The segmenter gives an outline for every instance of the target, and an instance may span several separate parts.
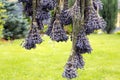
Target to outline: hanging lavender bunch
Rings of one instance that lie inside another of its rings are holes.
[[[81,54],[77,53],[76,54],[74,57],[74,62],[76,65],[77,70],[79,67],[80,69],[84,68],[85,63],[83,59],[83,56]]]
[[[77,16],[75,17],[80,19],[81,18],[80,15],[81,17],[80,12],[80,6],[79,1],[81,0],[76,0],[73,6],[67,10],[69,14],[69,15],[73,17],[73,16]]]
[[[63,25],[67,25],[72,24],[72,18],[68,10],[68,0],[64,0],[63,8],[60,13],[60,18],[61,22]]]
[[[30,2],[28,3],[26,3],[24,9],[24,13],[25,11],[26,16],[32,16],[33,13],[32,8],[32,3]]]
[[[44,26],[42,21],[45,20],[49,19],[50,17],[50,13],[42,10],[41,9],[40,7],[38,10],[37,8],[36,19],[38,26],[39,31],[40,30],[44,29]]]
[[[67,25],[72,24],[72,18],[68,10],[62,10],[60,14],[60,18],[61,22],[63,25]]]
[[[56,5],[56,0],[40,0],[41,6],[43,8],[47,10],[53,10]]]
[[[36,26],[33,24],[32,29],[30,32],[30,36],[31,36],[34,44],[39,44],[43,41],[42,40],[40,36],[39,31],[38,31]]]
[[[54,20],[55,22],[56,13],[53,13],[53,15],[50,20],[50,24],[48,24],[48,28],[46,32],[45,31],[46,35],[50,36],[50,34],[52,31]]]
[[[48,10],[47,10],[42,7],[42,3],[40,2],[42,0],[39,0],[38,2],[37,0],[37,4],[36,15],[36,20],[38,27],[39,31],[40,30],[44,29],[43,20],[49,19],[50,18],[50,14]]]
[[[29,37],[25,39],[23,46],[25,49],[29,50],[33,48],[36,48],[36,46],[33,42],[32,38]]]
[[[31,48],[35,48],[36,46],[36,44],[40,44],[42,41],[42,40],[36,26],[33,24],[32,23],[31,30],[30,30],[28,35],[24,42],[23,47],[26,47],[24,48],[30,50]]]
[[[72,24],[72,18],[74,15],[78,18],[80,18],[80,13],[79,15],[80,9],[78,2],[80,0],[76,0],[73,6],[70,8],[66,10],[62,10],[60,15],[61,21],[61,22],[63,25],[67,25]]]
[[[77,68],[75,66],[77,65],[72,61],[68,61],[65,67],[65,69],[62,75],[64,77],[70,79],[78,77],[77,76]]]
[[[51,18],[50,17],[50,13],[42,10],[40,9],[41,10],[37,10],[36,17],[37,20],[43,20]]]
[[[70,55],[69,59],[65,66],[65,69],[62,75],[64,77],[70,79],[78,77],[77,76],[77,69],[80,68],[80,69],[84,68],[85,63],[84,63],[82,55],[78,53],[74,53],[73,55]]]
[[[93,6],[96,11],[98,9],[101,10],[103,9],[103,4],[101,0],[93,0]]]
[[[76,52],[78,52],[80,54],[87,53],[91,53],[92,49],[90,45],[87,37],[86,36],[85,32],[83,31],[79,32],[79,33],[77,37],[76,48]]]
[[[40,30],[44,28],[43,23],[43,22],[41,21],[46,20],[50,18],[50,10],[54,9],[56,2],[55,4],[55,0],[40,0],[40,1],[37,8],[36,19],[38,26],[39,31]]]
[[[65,32],[63,28],[63,25],[61,23],[59,18],[60,16],[58,13],[56,16],[56,19],[53,24],[52,32],[50,34],[50,38],[55,41],[59,42],[60,41],[67,41],[68,39],[68,37],[67,37]]]
[[[44,28],[44,26],[42,20],[40,20],[36,18],[36,20],[38,27],[39,30],[43,30]]]
[[[92,6],[88,6],[86,9],[86,11],[85,16],[86,14],[85,19],[85,23],[84,27],[87,35],[94,32],[94,30],[102,29],[105,28],[106,24],[106,23],[103,18],[99,16],[97,12]]]
[[[19,2],[22,2],[24,7],[24,8],[23,12],[27,15],[25,16],[32,16],[33,13],[32,8],[32,0],[19,0]]]
[[[32,0],[17,0],[20,2],[30,2]]]

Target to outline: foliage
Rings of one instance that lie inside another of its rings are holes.
[[[68,0],[69,4],[69,8],[70,7],[74,4],[75,0]]]
[[[103,11],[102,9],[101,13],[103,17],[107,23],[107,25],[105,29],[105,32],[109,34],[112,33],[116,26],[115,26],[117,19],[118,5],[118,0],[102,0],[102,1],[104,5],[103,6]]]
[[[3,34],[3,38],[6,39],[17,39],[25,37],[27,33],[28,27],[27,28],[28,24],[25,23],[27,23],[27,19],[26,21],[22,16],[18,16],[12,15],[10,16],[9,16],[4,25]]]
[[[4,19],[8,16],[5,15],[6,10],[4,9],[4,5],[1,1],[0,4],[0,38],[2,34],[3,24],[5,23]]]
[[[4,23],[3,19],[6,17],[5,14],[6,10],[2,7],[4,7],[4,5],[1,1],[0,3],[0,25],[1,27]]]
[[[25,37],[28,29],[28,23],[27,19],[24,19],[26,18],[22,16],[22,13],[16,2],[9,2],[5,0],[3,1],[4,3],[4,10],[5,8],[7,12],[5,13],[9,16],[8,17],[5,21],[3,32],[3,38],[6,39],[16,39]]]
[[[120,35],[120,31],[118,31],[116,32],[114,33]]]
[[[63,70],[63,68],[62,68],[67,59],[66,57],[69,57],[69,55],[71,48],[71,41],[60,43],[53,42],[48,38],[50,37],[43,36],[44,41],[45,40],[41,46],[37,45],[37,48],[33,50],[29,51],[27,51],[19,46],[18,43],[19,45],[22,40],[16,40],[12,42],[10,42],[0,41],[0,80],[66,80],[61,77],[61,73]],[[78,71],[78,74],[81,74],[75,79],[72,80],[119,80],[120,78],[120,64],[120,44],[120,36],[118,35],[113,34],[109,35],[104,34],[100,35],[93,34],[89,36],[89,37],[91,44],[94,49],[93,53],[88,55],[86,54],[84,55],[84,59],[86,64],[85,67],[85,69],[81,70]],[[113,42],[114,40],[114,44]]]

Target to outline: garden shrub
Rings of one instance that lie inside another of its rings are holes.
[[[22,10],[18,3],[16,2],[9,2],[5,0],[3,1],[4,5],[5,3],[4,8],[7,10],[6,13],[8,17],[5,21],[5,22],[2,33],[4,39],[8,40],[9,39],[17,39],[25,37],[26,33],[27,35],[28,27],[28,21],[22,14]]]

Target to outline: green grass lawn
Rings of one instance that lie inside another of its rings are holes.
[[[48,37],[44,36],[44,42],[41,44],[36,46],[38,47],[35,49],[29,50],[31,51],[26,50],[20,46],[22,40],[17,40],[10,42],[11,41],[6,42],[4,41],[0,41],[0,80],[67,80],[61,77],[64,67],[64,66],[68,58],[71,51],[71,43],[70,41],[61,43],[52,42]],[[86,63],[85,67],[83,70],[79,70],[78,73],[78,77],[75,79],[72,80],[120,80],[120,35],[114,35],[116,34],[108,35],[104,34],[100,35],[93,34],[89,36],[89,39],[91,43],[93,50],[94,51],[90,54],[84,54],[84,59]]]

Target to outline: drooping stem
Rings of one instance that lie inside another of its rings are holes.
[[[85,0],[80,0],[80,4],[81,14],[81,24],[85,23],[84,22],[84,17],[85,5]],[[82,26],[83,26],[83,25],[82,24]]]
[[[85,0],[85,8],[87,8],[87,7],[92,5],[92,0]]]
[[[60,14],[60,0],[57,0],[57,5],[55,9],[56,14]]]
[[[76,53],[76,45],[78,33],[82,30],[83,30],[84,18],[84,13],[85,5],[85,1],[83,0],[77,0],[77,4],[80,8],[79,12],[80,16],[80,18],[77,18],[75,14],[73,17],[73,27],[72,31],[73,29],[72,34],[72,53],[69,58],[68,61],[73,60],[71,59],[75,56],[73,55],[76,55],[77,51]]]
[[[35,22],[36,22],[36,15],[37,3],[39,1],[35,0],[32,0],[32,10],[33,12],[32,17],[32,21]]]
[[[64,0],[63,10],[69,9],[68,8],[68,0]]]

